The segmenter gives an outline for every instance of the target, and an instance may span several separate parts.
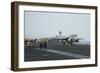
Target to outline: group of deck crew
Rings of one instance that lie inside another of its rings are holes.
[[[47,47],[48,39],[46,38],[43,38],[39,39],[33,39],[35,40],[31,39],[25,39],[24,44],[25,42],[25,46],[35,46],[39,45],[39,48],[42,49],[47,49]]]

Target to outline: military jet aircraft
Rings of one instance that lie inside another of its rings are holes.
[[[68,44],[72,46],[72,44],[73,46],[75,42],[79,42],[79,41],[84,39],[80,38],[77,38],[79,37],[75,34],[65,37],[60,37],[58,36],[50,38],[52,40],[57,40],[63,44],[64,45]]]

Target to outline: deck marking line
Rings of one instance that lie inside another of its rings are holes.
[[[56,50],[48,49],[45,51],[58,54],[62,55],[69,56],[77,58],[89,58],[89,56],[85,56],[78,54],[77,54],[66,52]],[[41,49],[37,48],[35,48],[39,50]]]

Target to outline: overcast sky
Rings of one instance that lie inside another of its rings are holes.
[[[24,32],[25,38],[29,37],[27,38],[31,38],[35,39],[33,38],[47,37],[51,37],[59,35],[59,31],[62,31],[62,35],[66,35],[65,36],[72,34],[77,34],[78,36],[78,37],[82,38],[87,41],[91,40],[90,39],[90,14],[84,14],[80,13],[82,14],[76,13],[62,13],[46,12],[40,12],[36,11],[38,12],[34,11],[36,12],[32,11],[25,11],[24,14],[25,21],[24,22],[25,26],[24,30],[25,28],[25,34]]]

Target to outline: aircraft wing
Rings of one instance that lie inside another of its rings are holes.
[[[52,37],[54,38],[49,38],[49,40],[65,40],[69,38],[70,37]]]

